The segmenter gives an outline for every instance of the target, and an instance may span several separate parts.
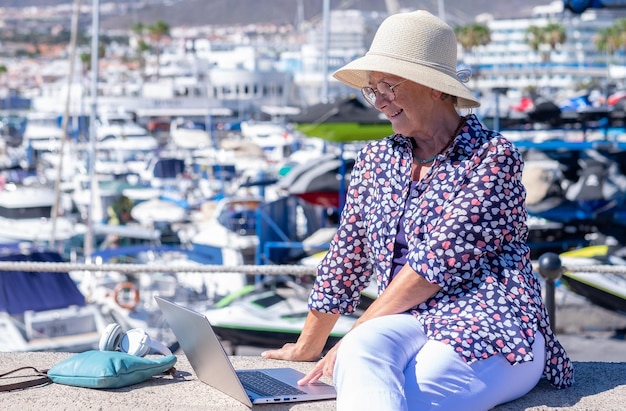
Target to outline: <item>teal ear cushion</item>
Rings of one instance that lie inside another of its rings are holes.
[[[162,357],[150,358],[134,356],[123,352],[91,350],[74,355],[58,363],[46,373],[53,382],[68,385],[91,388],[117,388],[140,383],[168,370],[173,367],[177,360],[176,356],[170,355]]]

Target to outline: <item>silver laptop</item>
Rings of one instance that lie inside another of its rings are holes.
[[[334,387],[320,381],[302,386],[297,386],[297,381],[302,378],[304,374],[292,368],[275,368],[248,370],[235,370],[230,360],[208,320],[204,315],[157,296],[155,298],[167,321],[199,380],[217,389],[250,407],[254,404],[286,402],[297,402],[326,399],[333,399],[337,396]]]

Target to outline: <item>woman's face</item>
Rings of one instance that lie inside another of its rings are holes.
[[[392,102],[377,92],[375,107],[384,114],[388,118],[392,125],[394,132],[407,136],[413,136],[418,135],[419,131],[424,129],[429,119],[432,119],[434,104],[432,93],[433,90],[422,85],[409,81],[397,76],[379,72],[372,72],[370,75],[370,86],[376,90],[378,84],[382,82],[386,83],[393,88],[393,93],[395,97]]]

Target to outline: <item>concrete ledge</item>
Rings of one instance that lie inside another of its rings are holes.
[[[4,410],[28,410],[35,409],[68,410],[77,409],[187,410],[249,410],[244,405],[198,381],[185,356],[179,354],[176,379],[168,376],[154,378],[141,384],[114,390],[96,390],[53,384],[0,394],[0,408]],[[599,410],[608,411],[624,409],[626,400],[626,363],[596,362],[575,362],[576,382],[574,387],[564,390],[556,390],[545,381],[541,381],[533,391],[521,399],[496,407],[494,411],[545,410]],[[71,355],[70,353],[0,353],[0,374],[24,366],[33,366],[39,369],[47,369]],[[282,367],[289,366],[305,372],[311,367],[311,363],[296,363],[262,359],[255,356],[234,356],[232,360],[236,368]],[[334,400],[307,403],[258,405],[254,409],[271,410],[335,410]],[[29,372],[24,371],[0,379],[0,385],[27,379]]]

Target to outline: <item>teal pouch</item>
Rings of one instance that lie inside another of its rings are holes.
[[[99,389],[118,388],[140,383],[145,381],[156,375],[168,372],[173,375],[173,367],[177,360],[176,356],[172,355],[155,358],[140,357],[117,351],[106,351],[92,350],[77,354],[60,362],[47,371],[48,378],[54,382],[67,385]]]

